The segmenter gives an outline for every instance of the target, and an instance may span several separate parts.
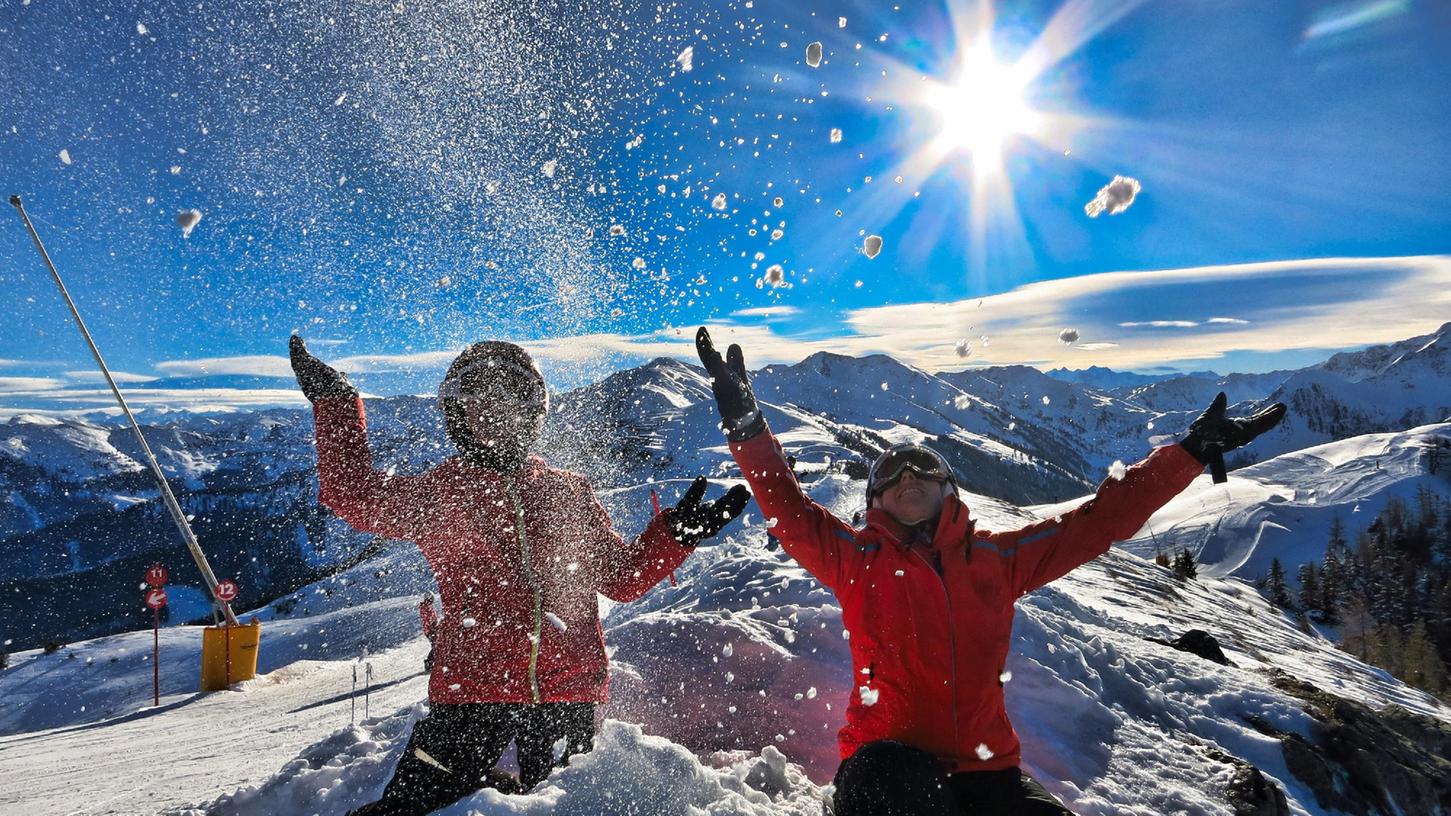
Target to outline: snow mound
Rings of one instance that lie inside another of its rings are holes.
[[[754,756],[741,752],[715,754],[707,765],[684,747],[645,733],[637,726],[606,719],[595,739],[593,750],[577,756],[528,795],[508,795],[484,789],[434,813],[446,816],[528,814],[563,816],[665,816],[669,814],[737,814],[741,816],[816,816],[821,813],[823,792],[770,745]],[[418,704],[359,727],[343,728],[310,746],[266,781],[224,795],[206,805],[169,811],[174,816],[246,816],[282,813],[339,814],[378,798],[402,751],[413,722],[427,713],[425,704]]]

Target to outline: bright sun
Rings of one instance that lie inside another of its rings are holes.
[[[932,83],[925,93],[925,101],[935,114],[940,128],[934,145],[942,154],[961,149],[969,152],[980,173],[1000,165],[1003,145],[1010,136],[1033,133],[1039,117],[1024,101],[1023,93],[1026,82],[1019,72],[996,61],[990,48],[979,46],[965,51],[961,68],[950,83]]]

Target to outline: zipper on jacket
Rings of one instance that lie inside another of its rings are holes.
[[[532,591],[534,619],[528,668],[528,676],[533,703],[538,704],[542,702],[537,675],[538,660],[541,646],[543,614],[542,605],[542,593],[535,574],[532,567],[526,533],[524,511],[518,490],[512,478],[505,475],[504,480],[514,506],[515,514],[516,532],[520,547],[522,571]]]
[[[959,720],[957,694],[956,667],[955,628],[953,624],[952,606],[944,574],[938,573],[926,559],[914,549],[909,547],[907,551],[933,573],[942,589],[948,612],[948,626],[951,666],[951,674],[950,689],[952,697],[952,707],[954,731],[953,747],[956,751],[960,744]]]

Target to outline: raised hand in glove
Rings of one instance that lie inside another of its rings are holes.
[[[715,535],[742,512],[751,497],[749,491],[742,485],[735,485],[720,498],[709,502],[701,503],[707,484],[706,477],[697,477],[676,506],[670,511],[670,526],[672,534],[683,546],[693,548],[701,541]]]
[[[304,342],[298,335],[292,335],[289,342],[290,361],[300,387],[305,397],[312,402],[329,397],[355,397],[358,393],[356,389],[347,379],[345,375],[329,366],[308,352]]]
[[[706,327],[701,327],[696,334],[697,352],[712,381],[712,387],[729,441],[741,441],[751,438],[765,429],[765,423],[750,386],[739,345],[730,345],[725,361],[715,348]]]
[[[1231,418],[1226,416],[1227,396],[1221,391],[1206,411],[1192,423],[1181,445],[1200,462],[1212,466],[1214,482],[1222,482],[1226,480],[1222,454],[1243,446],[1281,421],[1286,412],[1286,407],[1282,402],[1272,405],[1249,417]]]

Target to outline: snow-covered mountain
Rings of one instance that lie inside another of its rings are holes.
[[[1026,506],[1062,501],[1091,492],[1115,459],[1130,463],[1146,454],[1156,436],[1176,437],[1221,387],[1228,389],[1242,412],[1281,398],[1291,406],[1287,421],[1230,461],[1240,465],[1360,434],[1398,432],[1451,415],[1451,378],[1444,376],[1451,348],[1445,327],[1436,334],[1333,358],[1325,364],[1289,374],[1169,379],[1148,386],[1104,390],[1020,366],[982,368],[934,375],[884,356],[853,358],[820,352],[796,364],[765,367],[752,378],[771,425],[795,452],[801,473],[859,475],[879,450],[901,440],[927,440],[953,461],[965,489]],[[129,429],[116,424],[21,415],[0,426],[0,516],[0,633],[19,648],[118,631],[145,621],[134,597],[135,576],[156,559],[190,573],[189,561],[164,514]],[[145,432],[221,571],[239,581],[245,601],[259,604],[364,555],[371,540],[357,535],[316,504],[310,417],[300,410],[274,409],[217,416],[177,415]],[[555,463],[587,473],[599,489],[619,492],[615,512],[639,513],[651,503],[637,486],[698,473],[726,476],[736,473],[719,433],[708,381],[700,368],[663,358],[558,396],[541,447]],[[382,467],[421,470],[452,453],[434,400],[417,396],[368,400],[375,459]],[[185,619],[207,613],[201,595],[172,611]]]

